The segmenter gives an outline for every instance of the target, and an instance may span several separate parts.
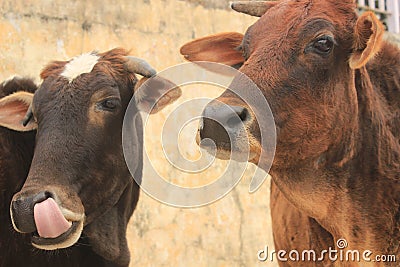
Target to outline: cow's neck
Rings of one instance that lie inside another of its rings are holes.
[[[376,253],[399,254],[400,226],[400,197],[399,182],[391,179],[386,176],[375,173],[367,174],[370,169],[366,164],[359,166],[352,166],[352,161],[344,168],[321,169],[317,170],[309,168],[298,169],[294,172],[276,172],[272,170],[271,174],[279,188],[292,203],[309,216],[314,218],[337,239],[345,238],[349,245],[349,249],[370,250]],[[288,186],[287,181],[297,180]],[[359,172],[361,167],[364,172]]]
[[[314,159],[298,164],[294,167],[272,168],[271,173],[277,185],[289,200],[331,232],[335,239],[344,238],[349,242],[349,249],[370,250],[376,253],[399,254],[400,226],[400,177],[399,173],[400,159],[400,147],[398,139],[394,134],[388,120],[391,113],[400,111],[388,110],[388,104],[380,93],[380,89],[372,85],[367,69],[363,68],[354,72],[358,106],[357,114],[352,115],[355,123],[343,141],[338,152],[333,149],[325,154],[325,166],[317,166]]]
[[[399,110],[392,110],[382,92],[384,89],[373,83],[370,78],[370,74],[365,67],[355,72],[355,77],[358,100],[358,129],[356,145],[356,152],[351,161],[342,168],[347,172],[343,177],[341,186],[344,190],[345,200],[350,212],[343,212],[342,217],[347,215],[348,221],[343,226],[337,225],[343,229],[347,228],[347,235],[351,242],[359,244],[360,247],[385,253],[399,253],[400,225],[400,146],[398,137],[391,122],[393,114],[398,114]]]
[[[392,114],[398,114],[399,110],[390,110],[388,103],[382,93],[383,88],[379,87],[371,81],[367,68],[363,68],[354,72],[355,86],[357,93],[358,113],[356,117],[358,121],[355,133],[351,135],[350,139],[354,149],[349,160],[342,164],[329,166],[326,173],[335,178],[330,183],[336,181],[336,188],[330,188],[339,192],[331,191],[334,200],[328,213],[329,217],[325,218],[323,224],[328,225],[336,238],[344,237],[353,248],[373,251],[375,253],[399,253],[400,227],[400,145],[390,122]],[[334,207],[339,204],[339,208]]]

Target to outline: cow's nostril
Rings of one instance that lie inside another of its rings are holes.
[[[18,231],[25,233],[31,233],[36,231],[36,226],[34,220],[34,208],[35,204],[40,203],[44,201],[49,198],[54,198],[54,194],[48,191],[43,191],[34,195],[28,196],[18,197],[11,202],[11,210],[12,214],[11,214],[14,225]]]
[[[245,121],[247,119],[248,113],[247,109],[246,108],[242,108],[244,109],[239,113],[239,118],[242,120],[240,121]]]
[[[33,197],[33,199],[32,204],[35,205],[37,203],[43,202],[45,200],[49,198],[54,198],[54,196],[51,192],[47,191],[43,191],[39,193]]]
[[[243,122],[247,119],[247,113],[248,113],[246,108],[243,108],[235,107],[235,112],[232,117],[231,117],[226,121],[228,127],[233,128],[237,126],[239,124]]]

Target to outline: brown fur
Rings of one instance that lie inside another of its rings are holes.
[[[273,178],[273,193],[271,197],[272,216],[276,249],[289,249],[299,247],[307,247],[319,250],[334,246],[338,238],[345,238],[349,245],[348,249],[371,250],[375,254],[394,254],[400,258],[400,146],[399,142],[400,52],[395,46],[382,41],[381,25],[372,13],[366,13],[358,19],[354,11],[354,1],[332,1],[281,0],[279,4],[270,9],[253,25],[248,29],[242,41],[243,64],[239,70],[252,79],[263,92],[273,112],[277,129],[277,144],[275,158],[270,172]],[[190,53],[205,54],[211,59],[213,53],[212,38],[203,37],[200,41],[185,45],[186,58],[194,58]],[[309,49],[311,44],[321,35],[333,36],[336,44],[328,55],[321,56]],[[228,91],[217,99],[229,104],[236,103]],[[293,263],[281,262],[281,266],[305,266],[301,262]],[[265,164],[256,157],[252,161],[262,168]],[[250,136],[260,136],[254,130]],[[254,145],[253,150],[260,150],[259,146]],[[342,262],[338,265],[352,264]],[[230,61],[225,57],[222,62]],[[386,265],[395,266],[392,262]]]
[[[160,77],[151,80],[143,86],[143,97],[139,100],[132,98],[138,81],[132,68],[125,67],[127,51],[119,48],[102,53],[95,53],[94,58],[86,54],[83,59],[88,60],[93,59],[94,67],[88,72],[75,64],[80,69],[72,70],[73,77],[64,77],[64,68],[69,62],[57,61],[49,64],[41,73],[43,81],[32,100],[33,119],[37,128],[35,148],[28,176],[20,176],[18,192],[13,189],[9,193],[15,193],[10,204],[11,217],[14,229],[20,233],[14,233],[18,242],[11,248],[15,250],[0,262],[8,266],[129,266],[130,256],[126,236],[127,224],[136,206],[139,195],[139,183],[142,177],[143,157],[143,127],[139,109],[144,101],[150,108],[154,103],[158,111],[180,96],[180,87]],[[72,228],[55,238],[43,238],[38,235],[34,219],[34,206],[47,198],[53,198],[66,219],[72,222]],[[122,127],[125,114],[131,128],[130,139],[126,139],[129,149],[125,150],[130,156],[131,163],[129,171],[124,158],[122,146]],[[16,118],[13,125],[9,125],[19,130],[24,130]],[[125,112],[131,99],[133,100],[129,114]],[[14,101],[19,101],[16,96]],[[14,116],[19,118],[21,114]]]
[[[33,249],[29,242],[31,234],[25,234],[24,251],[35,251],[24,258],[19,257],[17,251],[13,252],[11,257],[4,262],[8,266],[127,266],[129,262],[129,252],[126,239],[126,226],[138,200],[139,186],[134,182],[126,165],[122,152],[122,123],[126,108],[133,94],[133,89],[137,81],[135,75],[124,69],[126,51],[122,49],[116,49],[99,54],[100,58],[92,72],[83,74],[76,78],[70,83],[60,74],[68,62],[53,62],[44,69],[41,76],[44,80],[33,99],[33,109],[34,117],[38,124],[36,147],[29,174],[20,191],[14,195],[13,200],[28,199],[45,190],[56,196],[61,206],[79,214],[85,212],[84,228],[80,239],[77,244],[69,248],[47,252]],[[136,116],[136,139],[139,144],[135,152],[137,165],[135,175],[140,181],[142,173],[142,129],[140,116]],[[96,108],[99,102],[110,95],[120,97],[122,104],[113,112],[100,111]],[[13,213],[14,221],[29,221],[30,212],[20,212],[16,207]],[[104,124],[88,123],[91,119],[87,115],[91,109],[95,110],[96,115],[101,114]],[[19,233],[13,233],[20,239]]]

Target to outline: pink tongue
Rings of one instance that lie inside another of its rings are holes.
[[[54,238],[59,236],[65,232],[71,227],[72,223],[66,220],[60,210],[56,202],[51,198],[45,199],[45,201],[35,204],[34,209],[34,218],[37,230],[40,237],[47,238]]]

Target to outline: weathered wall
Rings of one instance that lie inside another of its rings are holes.
[[[190,1],[170,0],[73,1],[49,0],[21,1],[1,0],[0,8],[0,81],[14,74],[27,75],[38,79],[40,71],[50,60],[65,60],[82,53],[94,50],[104,51],[117,46],[131,49],[131,54],[144,58],[158,70],[183,62],[182,58],[179,54],[179,47],[193,38],[223,31],[236,31],[243,32],[255,19],[231,11],[227,8],[228,0],[194,0]],[[132,266],[257,266],[257,251],[267,245],[272,248],[272,236],[270,231],[269,198],[269,184],[265,182],[255,194],[248,194],[249,177],[246,178],[229,195],[214,203],[197,209],[179,209],[162,204],[143,193],[128,229],[129,244],[132,252]],[[212,180],[224,169],[224,162],[218,161],[208,173],[190,179],[171,168],[162,156],[162,151],[156,138],[159,134],[155,133],[151,136],[146,136],[146,145],[149,149],[149,157],[155,161],[159,171],[163,177],[168,177],[180,184],[200,185]],[[168,113],[180,103],[173,106],[153,117],[150,126],[154,132],[158,131]],[[220,91],[184,90],[184,95],[180,102],[195,96],[217,96]],[[190,147],[194,156],[199,152],[188,134],[183,141],[183,146]],[[249,166],[248,174],[253,170],[255,166]],[[193,124],[193,133],[197,125]]]

